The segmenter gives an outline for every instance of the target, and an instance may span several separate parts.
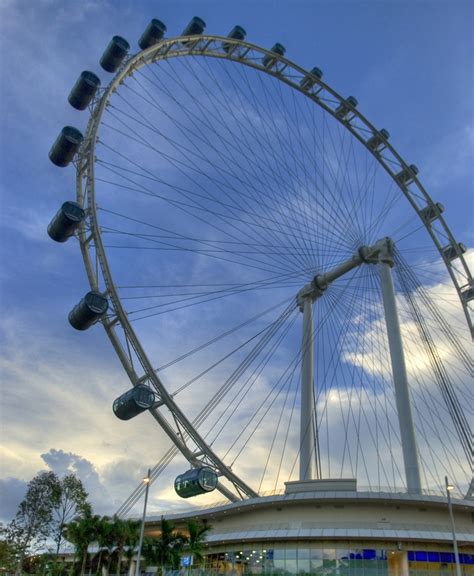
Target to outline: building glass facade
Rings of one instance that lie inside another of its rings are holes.
[[[455,576],[454,554],[443,547],[407,545],[402,550],[394,549],[394,542],[375,548],[373,543],[356,545],[352,542],[322,543],[323,542],[290,543],[278,542],[238,548],[231,546],[221,550],[213,549],[206,557],[205,574],[229,574],[240,576],[255,574],[266,575],[359,576],[390,576],[399,574],[402,564],[407,565],[410,576]],[[463,576],[474,576],[474,550],[469,553],[460,553],[461,572]]]

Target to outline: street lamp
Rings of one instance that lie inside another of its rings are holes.
[[[142,546],[143,545],[144,531],[146,515],[147,504],[149,488],[150,483],[151,479],[151,471],[149,468],[147,476],[142,480],[145,484],[145,495],[143,512],[138,549],[136,567],[135,576],[140,576],[140,566]]]
[[[454,489],[454,486],[448,482],[448,478],[449,477],[445,476],[445,482],[447,498],[449,514],[451,523],[453,542],[454,554],[455,558],[456,576],[462,576],[461,573],[459,557],[456,535],[455,528],[450,492]]]

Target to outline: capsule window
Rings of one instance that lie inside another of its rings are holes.
[[[207,24],[200,18],[195,16],[191,20],[188,24],[183,31],[181,35],[184,36],[188,36],[199,35],[203,33]],[[188,42],[183,42],[184,45]]]
[[[83,140],[83,135],[79,130],[71,126],[65,126],[61,131],[49,152],[49,158],[54,164],[60,167],[65,167],[72,161],[78,150]]]
[[[180,497],[186,498],[209,492],[216,489],[218,480],[216,472],[210,468],[206,467],[200,468],[192,469],[178,476],[175,481],[175,490]]]
[[[106,48],[100,60],[101,67],[108,72],[113,73],[118,69],[126,56],[130,48],[129,42],[122,37],[118,36],[114,36]]]
[[[114,401],[113,406],[113,413],[119,418],[123,420],[128,420],[149,409],[153,406],[156,400],[155,394],[151,389],[144,385],[138,385],[123,394]]]
[[[63,204],[49,224],[47,231],[49,236],[54,240],[58,242],[64,242],[70,238],[75,232],[86,215],[84,211],[76,202],[68,201]]]
[[[163,37],[167,29],[165,24],[161,21],[157,19],[152,19],[143,33],[138,43],[141,49],[143,50],[152,46],[159,42]]]
[[[85,110],[93,99],[100,85],[100,79],[93,72],[87,71],[83,71],[73,87],[68,97],[69,104],[79,110]]]
[[[86,330],[99,320],[107,312],[108,306],[108,300],[102,294],[91,291],[86,294],[85,296],[71,311],[68,318],[71,325],[78,330]]]

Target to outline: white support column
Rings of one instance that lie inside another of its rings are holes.
[[[390,263],[380,262],[381,284],[391,359],[397,409],[399,421],[405,471],[408,493],[421,493],[421,485],[415,437],[410,401],[407,376],[395,296]]]
[[[303,327],[302,350],[301,381],[300,448],[300,471],[299,478],[301,481],[306,480],[312,480],[314,475],[316,456],[315,427],[314,400],[314,349],[313,316],[312,312],[313,298],[309,295],[303,299]]]

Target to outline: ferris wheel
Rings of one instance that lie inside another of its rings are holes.
[[[191,469],[177,478],[177,491],[185,497],[217,489],[230,501],[255,497],[288,481],[349,477],[370,486],[402,487],[412,493],[442,485],[445,473],[466,487],[472,473],[472,388],[472,361],[465,338],[473,334],[471,311],[474,289],[463,244],[456,241],[443,216],[444,207],[430,197],[420,181],[416,165],[406,163],[391,144],[388,130],[376,128],[360,113],[354,96],[342,97],[326,83],[319,67],[306,70],[285,58],[285,48],[277,43],[270,50],[247,42],[244,28],[236,25],[226,37],[206,34],[204,22],[195,16],[180,36],[165,38],[166,25],[153,19],[139,40],[140,52],[131,55],[128,41],[115,35],[99,62],[113,77],[103,89],[97,74],[84,70],[68,97],[71,105],[90,114],[85,131],[65,126],[51,149],[50,158],[57,166],[76,166],[76,200],[64,202],[47,230],[53,239],[62,242],[74,235],[78,237],[91,289],[68,316],[71,324],[80,331],[101,322],[133,386],[114,401],[114,413],[124,420],[148,410],[173,443],[150,475],[154,480],[180,452]],[[121,511],[141,496],[138,487]]]

